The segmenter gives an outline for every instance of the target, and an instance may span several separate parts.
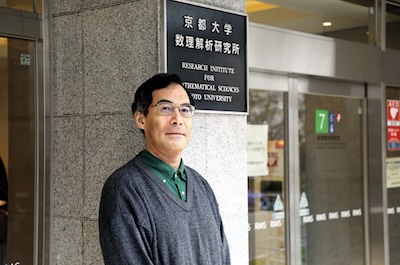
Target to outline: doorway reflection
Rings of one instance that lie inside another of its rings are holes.
[[[250,112],[248,118],[248,185],[249,233],[249,264],[257,265],[268,264],[274,264],[281,265],[286,264],[285,219],[285,192],[284,188],[285,184],[284,166],[285,166],[284,156],[285,148],[284,144],[285,126],[285,92],[279,92],[251,89],[249,94],[250,102]]]
[[[299,120],[300,170],[300,192],[302,196],[300,204],[302,251],[302,264],[313,265],[333,265],[342,264],[365,265],[364,241],[363,184],[364,171],[363,166],[363,99],[348,97],[340,97],[304,94],[299,94]]]
[[[0,147],[0,153],[7,176],[2,178],[1,183],[8,182],[8,191],[1,186],[1,193],[6,192],[8,195],[0,194],[1,198],[2,222],[7,225],[1,227],[1,234],[5,235],[1,253],[3,260],[6,255],[5,262],[0,260],[1,264],[31,264],[34,259],[35,233],[35,194],[36,190],[35,177],[35,95],[35,42],[33,41],[10,38],[0,38]]]

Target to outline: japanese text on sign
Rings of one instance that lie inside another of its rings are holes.
[[[176,33],[175,36],[175,46],[199,50],[203,50],[207,52],[213,52],[236,55],[240,55],[240,44],[228,42],[216,39],[211,39]],[[232,24],[226,23],[222,25],[217,21],[213,21],[208,25],[207,19],[203,18],[198,18],[196,23],[194,23],[194,18],[189,15],[183,15],[183,27],[187,29],[191,29],[203,32],[209,30],[211,33],[220,34],[221,32],[227,36],[233,33],[233,28]]]

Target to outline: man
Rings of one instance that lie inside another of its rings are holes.
[[[181,157],[183,151],[190,139],[192,126],[192,117],[195,111],[193,99],[189,91],[184,88],[178,75],[158,74],[149,79],[138,88],[131,108],[137,125],[143,133],[146,141],[145,149],[130,161],[111,175],[103,187],[100,205],[99,220],[100,241],[105,264],[166,265],[223,265],[230,264],[229,251],[216,199],[210,186],[202,176],[190,167],[185,166]]]

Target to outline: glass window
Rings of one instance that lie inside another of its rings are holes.
[[[251,89],[249,93],[249,99],[250,109],[248,119],[248,198],[249,220],[249,264],[286,264],[285,221],[284,217],[285,205],[285,195],[284,190],[285,182],[284,165],[285,167],[284,154],[285,150],[284,146],[285,124],[285,92],[279,92]]]
[[[387,87],[386,91],[387,103],[387,150],[386,173],[387,180],[386,185],[387,189],[388,203],[389,244],[390,264],[400,264],[400,230],[398,225],[400,221],[400,184],[399,169],[398,165],[400,165],[400,88],[396,87]]]
[[[43,2],[41,1],[37,1],[36,4],[36,12],[38,13],[42,13],[43,6]]]
[[[299,136],[300,190],[301,244],[302,264],[315,265],[334,265],[341,264],[364,265],[364,247],[363,174],[363,100],[358,98],[314,95],[300,93],[298,102],[299,106]]]
[[[370,1],[366,0],[350,1],[331,0],[317,1],[305,1],[301,0],[291,1],[267,0],[265,1],[247,0],[247,4],[246,9],[250,22],[268,25],[276,27],[325,36],[340,39],[362,43],[369,43],[370,36],[369,23],[373,20],[369,11],[369,7]]]
[[[4,166],[0,168],[1,173],[0,180],[0,221],[2,236],[0,244],[0,264],[31,264],[34,259],[35,211],[35,117],[34,95],[35,71],[35,42],[10,38],[0,38],[0,156]]]
[[[400,4],[391,4],[387,3],[386,8],[386,46],[387,48],[396,49],[400,49]]]
[[[14,9],[21,10],[29,12],[33,12],[34,10],[34,0],[0,0],[0,6],[1,6]],[[41,13],[41,1],[39,0],[37,1],[38,5],[38,13]]]

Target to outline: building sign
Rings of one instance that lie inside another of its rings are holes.
[[[196,109],[206,111],[222,111],[226,113],[248,113],[247,68],[247,15],[224,10],[217,10],[207,6],[178,1],[165,0],[165,19],[166,43],[165,48],[166,72],[178,74],[182,79],[184,86],[191,92],[196,104]]]
[[[314,131],[316,135],[316,150],[315,148],[316,165],[315,169],[318,171],[333,170],[343,170],[347,168],[347,155],[349,146],[346,129],[352,127],[349,124],[348,113],[343,114],[332,109],[314,109]]]
[[[315,132],[318,133],[328,133],[332,134],[335,133],[335,124],[340,122],[341,118],[341,114],[339,113],[334,113],[324,109],[316,109],[315,112]]]
[[[388,151],[393,151],[400,150],[400,115],[399,111],[400,105],[400,100],[387,100],[387,145]]]

